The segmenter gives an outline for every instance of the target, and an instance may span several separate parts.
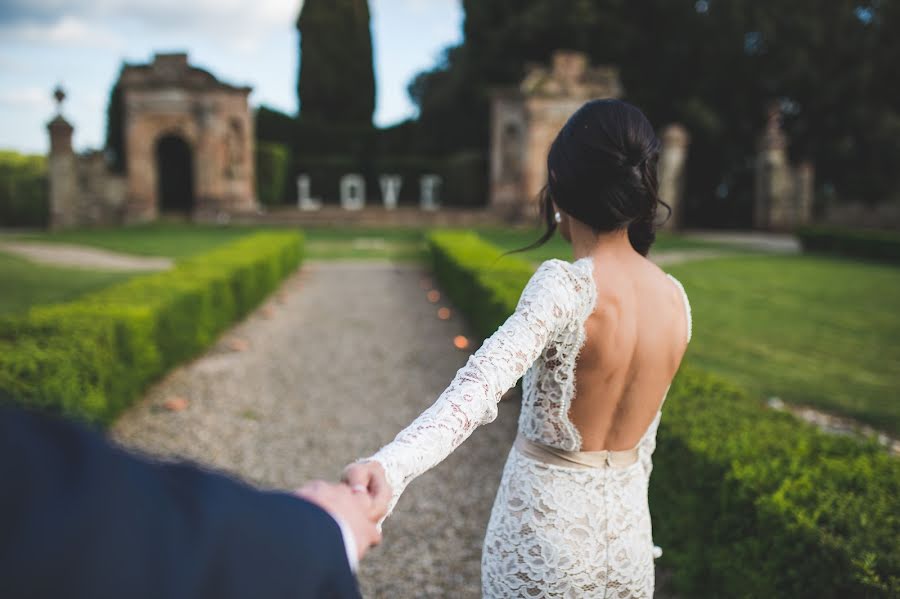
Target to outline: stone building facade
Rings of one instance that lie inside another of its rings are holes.
[[[186,53],[156,54],[151,64],[123,65],[117,83],[120,101],[124,173],[113,173],[102,153],[75,155],[71,143],[73,128],[60,114],[48,124],[51,146],[49,158],[51,222],[53,227],[154,221],[162,213],[182,213],[200,221],[258,209],[255,191],[253,120],[248,100],[251,88],[234,86],[221,82],[209,72],[190,65]]]
[[[492,94],[490,152],[490,169],[489,204],[492,209],[513,220],[534,214],[539,192],[546,182],[546,156],[553,139],[570,116],[587,100],[599,98],[619,98],[623,93],[617,69],[606,66],[590,66],[586,55],[578,52],[558,51],[553,54],[550,69],[543,65],[530,65],[524,79],[517,87],[498,89]]]
[[[570,51],[558,51],[553,54],[550,68],[540,65],[530,66],[520,86],[495,90],[492,99],[490,153],[490,207],[508,220],[517,220],[534,215],[539,192],[547,181],[546,156],[552,141],[570,116],[588,100],[603,98],[619,98],[624,94],[617,69],[607,66],[590,66],[586,54]],[[661,134],[663,148],[660,158],[660,196],[673,208],[673,216],[665,222],[664,228],[673,228],[679,224],[679,201],[684,185],[684,170],[689,142],[687,131],[679,125],[669,125]],[[669,214],[661,207],[660,223]]]

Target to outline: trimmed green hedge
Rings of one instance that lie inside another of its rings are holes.
[[[68,303],[32,308],[26,316],[0,320],[0,389],[18,400],[51,411],[99,423],[108,423],[143,392],[147,385],[173,366],[195,355],[212,343],[223,330],[254,308],[301,262],[303,246],[299,233],[276,233],[254,234],[199,256],[180,262],[173,270],[135,278]]]
[[[796,234],[799,238],[804,251],[834,254],[878,260],[896,263],[900,263],[900,233],[880,230],[851,229],[825,226],[809,226],[797,228]]]
[[[26,155],[11,151],[0,151],[0,227],[46,227],[49,222],[49,199],[46,158],[38,155]]]
[[[433,232],[427,237],[433,269],[442,287],[456,307],[464,313],[476,332],[484,338],[490,336],[514,310],[521,293],[534,271],[534,267],[527,261],[514,254],[503,256],[502,251],[473,233]]]
[[[788,414],[769,409],[726,380],[684,364],[672,383],[658,436],[650,494],[655,542],[665,549],[660,563],[673,571],[676,590],[688,597],[900,597],[900,463],[875,443],[826,434]],[[428,236],[436,277],[447,294],[484,338],[493,333],[512,311],[533,269],[516,256],[499,259],[501,251],[474,235],[442,232]]]
[[[256,146],[256,182],[257,196],[260,203],[267,206],[279,205],[284,202],[285,193],[288,179],[288,169],[290,162],[290,155],[289,148],[283,144],[264,142],[259,142]]]

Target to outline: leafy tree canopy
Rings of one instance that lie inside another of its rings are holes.
[[[794,159],[812,159],[820,186],[832,186],[840,198],[873,202],[900,195],[900,89],[894,72],[900,61],[900,32],[900,3],[881,0],[708,0],[675,2],[666,0],[465,0],[465,43],[447,50],[435,69],[417,75],[408,89],[420,112],[420,143],[425,151],[443,155],[466,148],[488,149],[489,93],[493,86],[519,83],[529,62],[547,62],[554,49],[567,48],[586,52],[594,63],[619,66],[627,99],[640,106],[658,127],[675,120],[686,125],[692,136],[688,174],[689,196],[715,202],[716,194],[749,193],[749,172],[769,106],[776,101],[782,106]]]

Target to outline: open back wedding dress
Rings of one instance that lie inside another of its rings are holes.
[[[582,452],[580,434],[568,417],[575,390],[575,362],[585,339],[585,323],[597,300],[592,258],[586,257],[571,263],[556,259],[545,261],[530,279],[514,311],[504,324],[471,356],[436,402],[371,458],[382,464],[393,491],[390,511],[409,482],[444,459],[479,426],[496,419],[498,401],[524,374],[519,436],[509,453],[488,525],[482,554],[482,585],[484,597],[509,598],[594,597],[624,599],[652,597],[654,586],[654,551],[647,493],[661,408],[639,442],[632,450]],[[681,292],[688,324],[687,341],[691,338],[691,310],[684,288],[674,276],[668,275]]]

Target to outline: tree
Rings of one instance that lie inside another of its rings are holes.
[[[370,126],[375,105],[375,89],[369,7],[366,0],[305,0],[296,25],[300,33],[300,65],[298,79],[299,112],[301,120]]]
[[[434,69],[416,76],[409,93],[419,108],[420,137],[431,145],[422,148],[442,155],[469,148],[487,151],[489,123],[489,92],[492,87],[519,83],[529,62],[548,62],[553,50],[563,48],[585,51],[594,63],[619,66],[626,99],[641,107],[657,128],[675,120],[687,125],[692,137],[688,167],[687,206],[697,224],[723,224],[723,211],[748,205],[753,192],[750,172],[769,105],[778,101],[786,109],[785,122],[794,158],[814,161],[818,183],[832,185],[840,198],[874,201],[900,196],[900,94],[894,73],[900,54],[900,3],[881,0],[704,0],[683,3],[666,0],[465,0],[465,42],[445,52],[444,60]]]

